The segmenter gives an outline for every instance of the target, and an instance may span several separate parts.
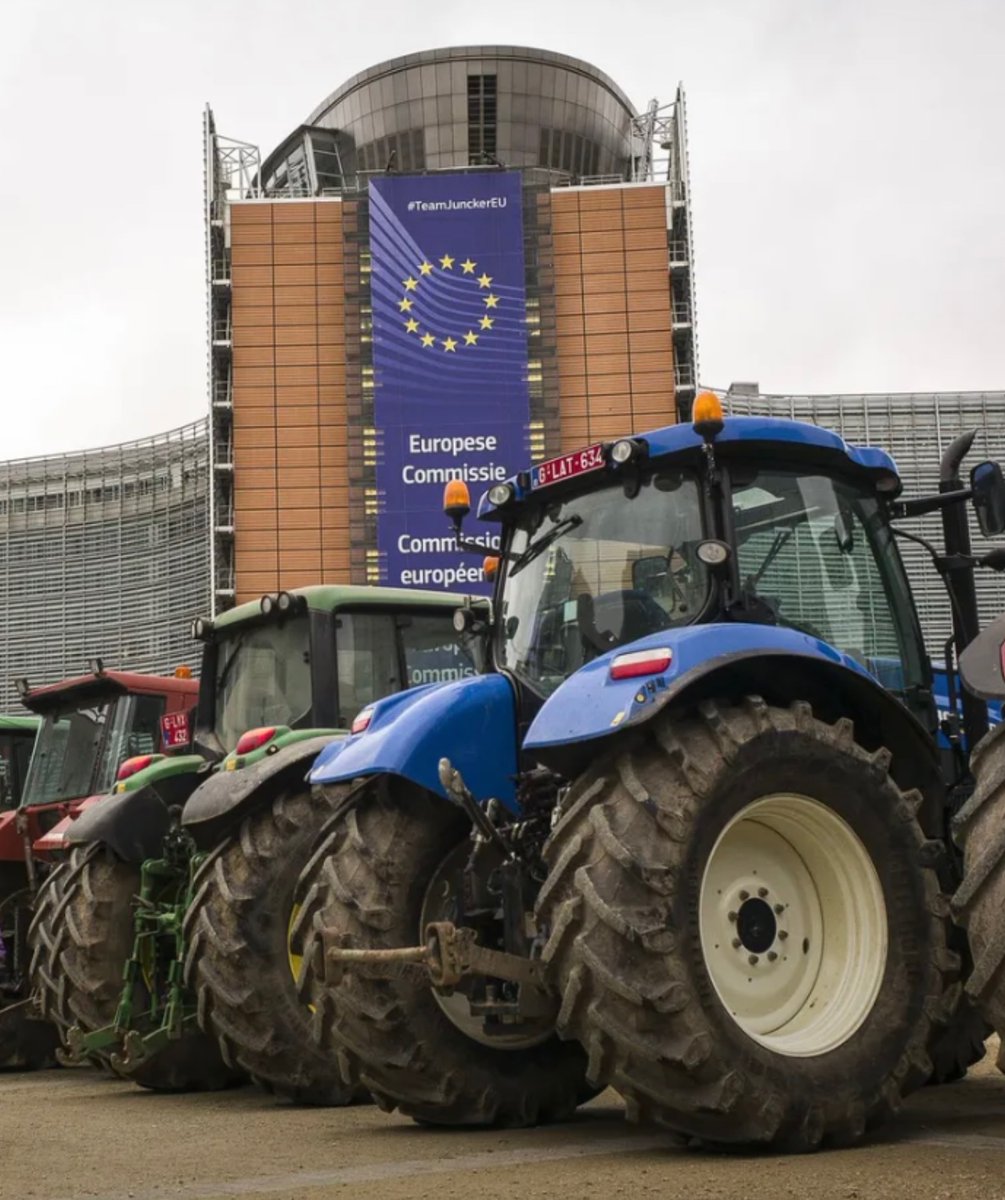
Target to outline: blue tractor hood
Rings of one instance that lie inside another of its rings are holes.
[[[357,719],[370,714],[366,729],[327,746],[315,761],[308,782],[321,785],[346,782],[362,776],[384,774],[399,776],[446,798],[438,777],[438,761],[445,756],[458,769],[475,798],[482,801],[494,797],[511,807],[515,804],[515,777],[517,770],[517,736],[515,695],[509,679],[497,673],[415,688],[387,697],[364,709]]]
[[[772,625],[732,622],[697,625],[659,632],[621,646],[589,662],[568,679],[543,703],[523,742],[527,753],[594,740],[648,721],[655,711],[684,690],[697,676],[741,658],[774,655],[797,656],[844,668],[878,688],[881,664],[876,663],[875,674],[825,641],[795,630]],[[619,656],[663,648],[670,650],[670,664],[660,673],[622,679],[611,678],[611,666]]]

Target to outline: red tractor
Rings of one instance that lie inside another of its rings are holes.
[[[171,678],[108,670],[95,659],[90,673],[32,690],[23,679],[18,685],[22,703],[41,719],[18,806],[0,813],[0,1068],[37,1068],[51,1063],[59,1040],[53,1027],[33,1017],[28,991],[28,934],[37,890],[62,846],[62,830],[84,809],[110,794],[116,778],[147,766],[155,756],[189,748],[192,711],[199,688],[186,667]],[[45,955],[46,947],[36,947],[36,955]]]

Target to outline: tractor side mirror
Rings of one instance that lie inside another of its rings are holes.
[[[971,472],[972,501],[982,534],[986,537],[991,537],[1005,533],[1005,477],[999,464],[992,461],[985,461],[974,466]]]

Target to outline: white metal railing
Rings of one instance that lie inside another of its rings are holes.
[[[232,387],[230,377],[214,380],[213,399],[214,406],[222,408],[232,408]]]
[[[218,319],[213,321],[213,342],[216,344],[229,344],[232,340],[232,330],[230,317]]]
[[[682,239],[674,239],[669,242],[668,251],[670,264],[687,264],[689,259],[689,249],[686,241]]]
[[[672,324],[676,326],[690,325],[691,321],[691,307],[689,303],[685,301],[674,301],[672,305]]]
[[[693,364],[676,362],[674,366],[675,385],[678,390],[685,389],[694,389],[695,383]]]
[[[231,277],[231,265],[228,257],[213,258],[211,269],[211,276],[213,283],[230,283]]]

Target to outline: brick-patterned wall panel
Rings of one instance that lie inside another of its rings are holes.
[[[236,203],[231,207],[235,552],[237,602],[280,588],[349,580],[342,213],[339,201]]]
[[[568,450],[596,441],[674,422],[673,363],[665,188],[657,184],[611,188],[555,189],[551,195],[557,364],[562,450]]]

